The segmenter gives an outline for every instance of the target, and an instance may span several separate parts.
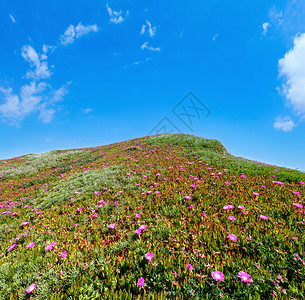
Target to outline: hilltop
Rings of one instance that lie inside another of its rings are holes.
[[[37,155],[28,155],[0,161],[0,299],[109,299],[240,299],[305,298],[305,244],[304,237],[305,213],[304,208],[305,174],[299,171],[259,163],[231,155],[219,141],[183,134],[170,134],[140,138],[100,147],[48,152]]]

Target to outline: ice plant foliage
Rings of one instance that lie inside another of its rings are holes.
[[[31,155],[0,161],[0,299],[19,299],[30,293],[26,298],[49,299],[92,299],[212,299],[216,298],[233,299],[279,298],[298,299],[304,295],[305,254],[303,250],[305,210],[305,176],[302,172],[259,164],[231,156],[219,142],[186,135],[162,134],[104,146],[62,151],[54,151],[39,155]]]

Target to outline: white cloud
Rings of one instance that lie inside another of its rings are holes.
[[[212,39],[212,41],[215,41],[216,39],[219,35],[218,33],[214,35]]]
[[[14,24],[15,22],[16,24],[15,18],[10,14],[9,16]]]
[[[52,108],[47,108],[47,104],[45,103],[43,103],[39,108],[40,111],[39,118],[40,119],[44,122],[42,123],[50,123],[56,111]]]
[[[285,80],[282,86],[282,91],[285,96],[288,103],[299,115],[305,115],[305,33],[295,36],[293,48],[286,52],[285,56],[279,60],[278,64],[279,70],[279,75],[285,79]]]
[[[67,84],[58,89],[54,91],[52,96],[51,98],[52,102],[58,102],[62,101],[65,95],[69,93],[68,89],[67,88],[68,85],[70,85],[70,83],[67,83]]]
[[[48,67],[47,54],[54,51],[57,47],[57,45],[49,45],[43,44],[41,53],[38,53],[31,45],[24,45],[21,50],[21,55],[29,64],[29,70],[27,70],[24,78],[31,80],[27,83],[22,85],[19,91],[16,92],[10,87],[5,88],[0,85],[0,120],[4,121],[11,125],[19,126],[23,119],[33,113],[39,113],[39,117],[45,124],[51,121],[56,111],[56,106],[58,102],[63,101],[65,95],[69,92],[68,87],[72,82],[68,82],[56,90],[47,81],[52,75],[52,74]],[[80,23],[76,26],[70,25],[67,29],[64,34],[60,36],[60,44],[67,45],[73,43],[77,39],[91,32],[98,32],[97,24],[84,26]]]
[[[281,4],[279,3],[272,6],[269,11],[268,16],[269,17],[268,22],[272,28],[274,33],[279,34],[282,38],[289,39],[294,36],[298,33],[305,32],[305,21],[304,17],[305,13],[305,0],[288,0]],[[273,1],[276,2],[281,2],[279,1]]]
[[[5,101],[5,103],[1,104],[0,107],[0,112],[5,119],[14,119],[16,115],[17,117],[19,114],[19,98],[18,96],[13,94],[12,89],[13,88],[7,88],[7,89],[0,87],[0,92],[2,93],[3,97],[2,97]]]
[[[269,15],[270,22],[276,25],[282,25],[283,23],[283,12],[275,7],[276,6],[272,6],[270,10],[269,11],[268,15]]]
[[[98,30],[98,28],[96,24],[83,26],[80,22],[77,26],[71,25],[67,28],[63,35],[60,36],[60,43],[65,46],[71,44],[75,41],[75,39],[79,38],[91,32],[97,32]]]
[[[53,53],[54,51],[57,47],[57,46],[52,45],[48,45],[44,44],[42,48],[43,53],[40,55],[40,59],[42,60],[46,60],[48,57],[47,58],[47,53],[49,52]]]
[[[12,124],[17,125],[20,121],[24,119],[24,117],[38,109],[38,106],[42,99],[42,94],[45,90],[47,86],[44,82],[37,84],[33,81],[28,85],[23,85],[20,92],[20,95],[14,95],[11,88],[5,89],[0,87],[0,90],[3,94],[4,103],[0,105],[0,112],[3,118]]]
[[[141,34],[144,34],[146,31],[146,27],[147,25],[147,30],[149,35],[151,36],[149,37],[154,37],[152,36],[156,35],[156,33],[157,27],[155,26],[152,27],[151,23],[147,20],[146,21],[146,25],[142,25],[141,32]]]
[[[129,12],[127,10],[124,17],[123,16],[123,12],[122,10],[118,11],[115,11],[110,8],[108,4],[106,5],[107,9],[110,19],[110,23],[118,24],[124,22],[125,18],[129,15]]]
[[[162,48],[158,47],[155,48],[151,46],[149,46],[148,42],[144,42],[146,43],[142,44],[141,48],[142,50],[147,49],[151,51],[158,51],[158,53],[161,49]]]
[[[11,88],[5,89],[0,86],[0,91],[2,94],[3,104],[0,104],[0,114],[2,115],[2,119],[12,125],[18,126],[21,121],[27,116],[35,112],[39,112],[39,118],[45,123],[50,122],[55,112],[54,105],[58,102],[63,100],[63,98],[68,92],[66,85],[54,91],[51,86],[45,82],[36,83],[34,80],[29,83],[22,86],[19,95],[14,94]]]
[[[93,111],[92,110],[91,108],[86,108],[85,110],[84,108],[84,113],[87,114]]]
[[[283,117],[285,118],[278,117],[273,125],[274,127],[274,128],[285,131],[290,131],[296,126],[294,122],[292,121],[290,117]]]
[[[145,33],[146,25],[142,25],[141,30],[141,34],[144,34]]]
[[[268,30],[268,27],[271,25],[267,22],[266,22],[262,24],[263,31],[262,34],[263,36],[266,35],[266,34]]]
[[[48,65],[46,61],[40,61],[39,56],[35,50],[34,48],[29,45],[22,46],[22,50],[21,54],[24,59],[29,62],[31,67],[35,69],[34,70],[30,70],[26,73],[26,77],[29,78],[37,80],[45,79],[50,77],[51,73],[49,69],[48,70]]]
[[[29,63],[31,69],[26,72],[26,78],[31,79],[30,83],[22,85],[18,94],[14,93],[11,87],[6,88],[0,87],[0,115],[3,121],[5,121],[12,125],[19,126],[20,122],[27,116],[35,112],[39,112],[39,118],[46,123],[50,122],[55,112],[54,106],[57,102],[62,101],[64,96],[68,93],[67,86],[71,83],[68,83],[55,91],[50,84],[45,81],[45,79],[49,79],[52,74],[49,70],[47,65],[47,61],[41,61],[40,59],[44,54],[38,54],[32,46],[26,45],[22,47],[21,54],[24,59]],[[42,51],[47,52],[46,48]]]

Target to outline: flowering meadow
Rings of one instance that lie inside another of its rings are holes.
[[[219,141],[181,134],[169,134],[142,138],[100,147],[43,153],[39,155],[29,155],[0,161],[0,299],[305,299],[305,173],[251,161],[230,155]]]

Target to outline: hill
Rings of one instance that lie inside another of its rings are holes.
[[[208,299],[305,299],[305,246],[304,236],[305,214],[304,208],[305,174],[298,171],[268,165],[232,156],[219,141],[181,134],[172,134],[140,138],[110,145],[91,148],[51,152],[8,159],[0,162],[0,299]]]

